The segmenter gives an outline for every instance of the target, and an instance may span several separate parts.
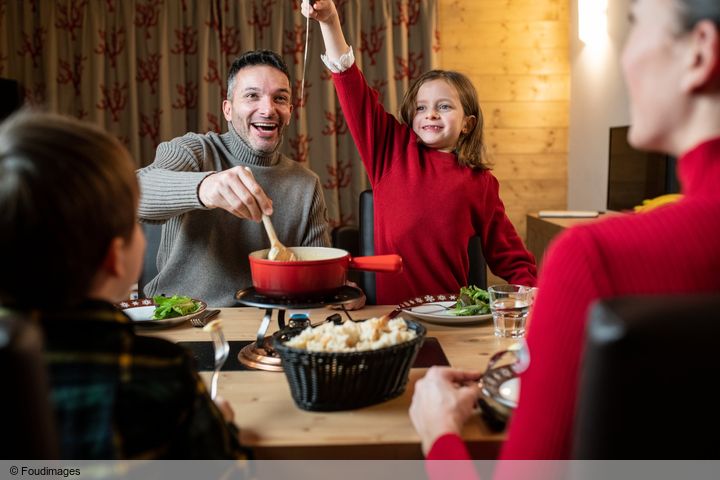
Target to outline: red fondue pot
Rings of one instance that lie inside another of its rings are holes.
[[[284,262],[267,260],[268,249],[252,252],[249,256],[253,286],[261,294],[273,296],[287,296],[328,293],[342,287],[346,282],[348,269],[378,272],[402,272],[402,258],[398,255],[386,255],[357,257],[353,258],[347,251],[335,248],[315,247],[292,247],[291,249],[300,261]]]

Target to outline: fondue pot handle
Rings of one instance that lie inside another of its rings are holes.
[[[349,268],[351,269],[378,272],[388,272],[397,273],[402,271],[402,259],[399,255],[393,254],[387,255],[368,256],[360,257],[355,257],[350,259]]]

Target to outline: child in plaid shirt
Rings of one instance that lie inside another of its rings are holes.
[[[115,138],[88,124],[51,114],[19,113],[0,126],[0,262],[4,266],[0,281],[0,311],[21,312],[40,323],[45,335],[45,356],[51,383],[51,393],[62,458],[85,459],[245,458],[248,452],[240,446],[231,408],[224,400],[212,401],[193,367],[193,358],[183,349],[165,340],[135,335],[131,321],[112,304],[124,298],[139,275],[146,241],[136,220],[139,190],[134,171],[135,165],[126,149]]]

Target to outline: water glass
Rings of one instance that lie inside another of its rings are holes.
[[[530,287],[512,284],[505,285],[495,285],[488,288],[488,292],[490,297],[490,308],[492,313],[494,326],[494,334],[498,337],[521,338],[525,335],[526,323],[530,305],[532,301],[533,289]]]

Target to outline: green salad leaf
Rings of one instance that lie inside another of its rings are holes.
[[[489,300],[489,295],[487,291],[472,285],[471,286],[461,287],[456,304],[447,312],[453,315],[460,316],[481,315],[490,313]]]
[[[201,307],[200,303],[193,301],[190,297],[173,295],[172,297],[156,296],[153,297],[156,307],[153,314],[152,319],[164,319],[182,316],[196,312]]]

